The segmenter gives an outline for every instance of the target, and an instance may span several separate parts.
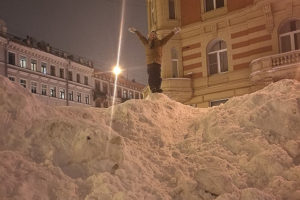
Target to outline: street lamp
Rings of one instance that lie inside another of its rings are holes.
[[[113,73],[114,73],[116,77],[123,71],[121,69],[118,65],[113,68]]]

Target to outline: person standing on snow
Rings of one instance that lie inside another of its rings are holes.
[[[132,27],[128,29],[131,33],[135,33],[139,38],[142,42],[145,48],[146,54],[147,68],[148,78],[148,82],[150,89],[152,93],[160,93],[162,92],[161,85],[162,80],[161,77],[161,64],[162,48],[172,37],[173,36],[181,31],[182,30],[178,27],[174,28],[173,31],[166,36],[162,39],[160,41],[157,37],[157,35],[156,31],[152,31],[149,35],[147,40],[139,31]]]

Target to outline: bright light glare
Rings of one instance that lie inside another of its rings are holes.
[[[122,71],[121,68],[119,66],[115,66],[113,70],[113,72],[117,77],[121,72]]]

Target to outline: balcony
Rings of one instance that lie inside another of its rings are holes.
[[[282,79],[293,79],[300,80],[300,49],[295,51],[288,52],[264,57],[254,60],[250,63],[251,72],[250,76],[250,80],[255,84],[267,84],[273,82],[275,82]]]

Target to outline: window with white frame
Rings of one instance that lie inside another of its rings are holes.
[[[31,82],[31,92],[36,94],[37,92],[37,83],[35,82]]]
[[[46,96],[47,94],[47,85],[43,84],[41,86],[41,94]]]
[[[9,76],[9,80],[14,82],[15,81],[15,77]]]
[[[80,104],[81,102],[81,93],[77,93],[77,100]]]
[[[133,99],[133,92],[131,91],[129,91],[129,99]]]
[[[26,87],[26,80],[22,79],[20,79],[20,85],[22,85],[25,89]]]
[[[89,95],[85,96],[85,103],[88,104],[89,104]]]
[[[171,54],[172,70],[172,77],[175,78],[179,76],[178,73],[178,57],[177,50],[174,48],[171,49]]]
[[[41,63],[41,73],[46,74],[47,74],[47,64],[45,63]]]
[[[210,12],[208,11],[216,10],[216,9],[224,7],[225,3],[224,1],[226,0],[204,0],[205,13],[206,12]]]
[[[61,99],[65,99],[65,89],[60,89],[59,92],[59,98]]]
[[[228,66],[227,49],[225,41],[221,40],[214,40],[209,44],[207,50],[208,48],[207,62],[208,60],[208,71],[210,75],[224,72],[228,71]]]
[[[73,101],[73,91],[70,91],[69,94],[69,100],[72,101]]]
[[[26,57],[22,56],[20,56],[20,67],[25,68],[26,68]]]
[[[126,99],[128,95],[127,96],[128,92],[127,90],[123,90],[123,98]]]
[[[175,19],[175,0],[168,0],[169,8],[169,19]]]
[[[291,20],[283,24],[279,30],[280,52],[281,51],[282,53],[300,49],[300,20]]]
[[[50,88],[50,96],[52,97],[56,97],[56,87],[52,86]]]
[[[37,71],[37,61],[35,60],[31,60],[31,70],[33,71]]]

